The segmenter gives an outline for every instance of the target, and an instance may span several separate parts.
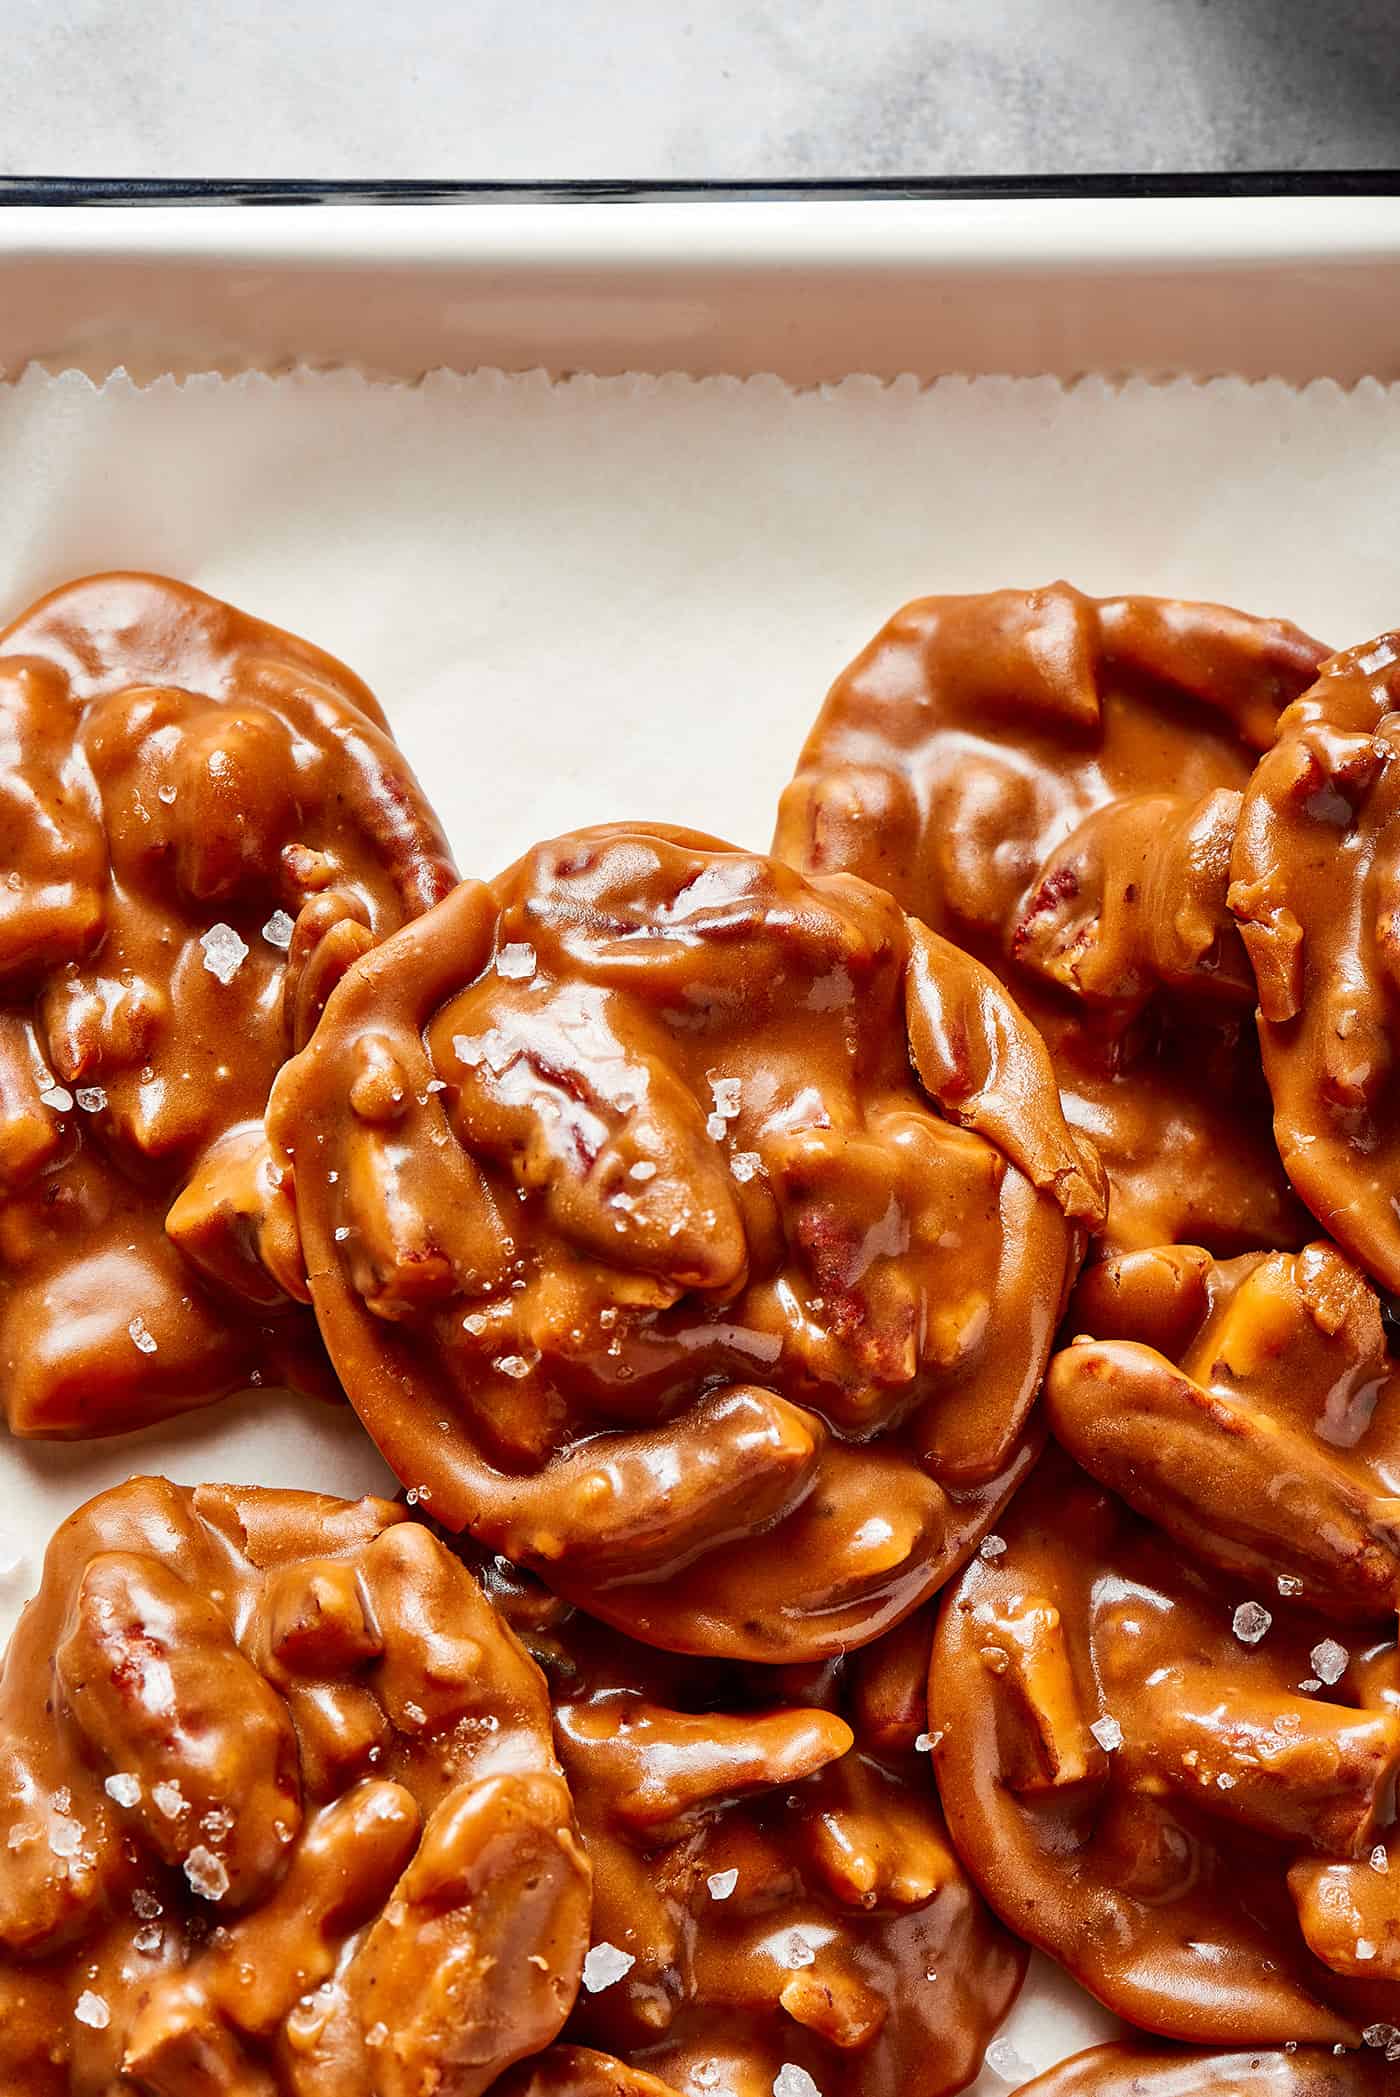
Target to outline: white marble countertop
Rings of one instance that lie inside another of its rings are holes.
[[[5,66],[0,76],[0,173],[30,175],[497,178],[902,175],[1394,167],[1400,164],[1400,48],[1393,0],[915,0],[606,0],[401,0],[389,8],[362,0],[245,0],[236,8],[192,8],[187,0],[7,0]]]

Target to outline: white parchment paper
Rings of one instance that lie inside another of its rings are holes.
[[[148,388],[33,372],[0,393],[0,612],[7,619],[63,579],[117,565],[165,570],[304,634],[345,659],[375,687],[447,826],[463,870],[490,874],[533,840],[582,821],[661,817],[762,846],[805,730],[831,678],[900,602],[916,594],[1068,579],[1093,593],[1133,590],[1217,598],[1292,618],[1338,647],[1400,621],[1400,398],[1379,386],[1103,383],[862,381],[797,395],[774,380],[574,380],[436,375],[415,387],[367,384],[351,374],[162,381]],[[73,1505],[137,1469],[350,1492],[385,1485],[387,1474],[352,1418],[264,1393],[133,1438],[62,1447],[0,1443],[0,1569],[0,1637],[35,1579],[46,1536]],[[1039,1960],[1005,2035],[1038,2068],[1110,2028],[1106,2019]],[[1011,2086],[988,2070],[978,2091]]]

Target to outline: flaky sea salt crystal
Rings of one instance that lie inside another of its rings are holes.
[[[1123,1735],[1120,1723],[1113,1716],[1106,1716],[1090,1724],[1089,1730],[1101,1748],[1107,1752],[1113,1752],[1122,1745]]]
[[[1388,1853],[1384,1845],[1378,1844],[1371,1851],[1369,1860],[1372,1871],[1385,1876],[1389,1871],[1389,1860]]]
[[[452,1036],[452,1047],[459,1060],[469,1067],[476,1068],[484,1061],[495,1074],[500,1075],[514,1059],[515,1052],[511,1047],[508,1037],[498,1027],[491,1027],[481,1036],[456,1035]]]
[[[1365,2027],[1362,2033],[1363,2043],[1368,2047],[1382,2051],[1388,2060],[1400,2059],[1400,2027],[1389,2023],[1377,2022]]]
[[[1232,1621],[1233,1634],[1242,1643],[1249,1645],[1258,1644],[1270,1630],[1273,1620],[1270,1612],[1256,1601],[1251,1600],[1242,1603],[1235,1609]]]
[[[762,1159],[759,1153],[746,1151],[733,1154],[730,1163],[730,1169],[735,1179],[741,1183],[748,1183],[763,1170]]]
[[[526,980],[536,973],[537,961],[536,950],[532,944],[525,942],[504,945],[497,954],[495,964],[497,975],[508,980]]]
[[[203,1898],[215,1902],[221,1899],[229,1887],[229,1875],[223,1860],[205,1846],[197,1845],[190,1850],[184,1862],[185,1877],[193,1890]]]
[[[718,2084],[720,2077],[719,2064],[712,2059],[693,2062],[688,2070],[690,2079],[697,2087],[707,2090],[715,2088]]]
[[[177,790],[175,786],[165,782],[157,788],[157,798],[164,805],[169,806],[174,804],[177,798]]]
[[[410,1700],[403,1705],[403,1715],[406,1723],[419,1730],[427,1726],[427,1714],[423,1707],[414,1701]]]
[[[141,1786],[139,1781],[132,1773],[118,1772],[105,1779],[104,1788],[108,1796],[119,1806],[129,1808],[136,1806],[141,1798]]]
[[[199,942],[204,952],[204,968],[223,985],[228,985],[239,971],[250,950],[234,928],[220,921],[202,934]]]
[[[918,1734],[914,1742],[914,1751],[920,1753],[931,1753],[942,1737],[941,1732],[936,1735],[926,1731]]]
[[[635,1963],[635,1958],[605,1940],[592,1946],[585,1957],[582,1970],[582,1984],[591,1993],[598,1993],[614,1985],[628,1973]]]
[[[1235,1787],[1237,1780],[1235,1776],[1228,1772],[1222,1772],[1216,1776],[1216,1787],[1221,1790],[1229,1790]]]
[[[177,1781],[166,1781],[153,1786],[151,1796],[157,1809],[166,1819],[177,1820],[189,1810],[189,1803],[183,1796]]]
[[[815,1950],[801,1931],[794,1929],[787,1938],[784,1950],[784,1963],[789,1969],[798,1970],[811,1966],[815,1960]]]
[[[1310,1694],[1316,1693],[1323,1685],[1317,1677],[1309,1677],[1300,1681],[1298,1687],[1300,1691]]]
[[[717,1901],[727,1900],[735,1891],[738,1880],[738,1868],[732,1868],[727,1870],[710,1874],[707,1879],[707,1887],[712,1898]]]
[[[629,1169],[629,1178],[635,1182],[642,1183],[649,1181],[656,1176],[658,1168],[655,1162],[646,1159],[635,1162]]]
[[[742,1083],[738,1078],[726,1077],[711,1077],[709,1081],[714,1103],[714,1112],[727,1121],[737,1118],[741,1110]]]
[[[706,1119],[706,1133],[716,1142],[723,1140],[728,1133],[728,1124],[724,1117],[716,1113],[711,1113]]]
[[[163,1932],[157,1924],[148,1923],[135,1933],[132,1940],[134,1948],[139,1952],[148,1955],[154,1955],[160,1951],[164,1941]]]
[[[263,939],[271,946],[284,951],[289,948],[294,930],[294,920],[284,909],[276,909],[261,929]]]
[[[78,1997],[73,2013],[76,2020],[82,2024],[95,2030],[106,2029],[110,2021],[109,2006],[103,1997],[90,1990],[84,1990]]]
[[[148,1355],[156,1353],[158,1343],[146,1327],[142,1318],[138,1314],[130,1320],[127,1328],[130,1337],[140,1352]]]
[[[493,1365],[498,1372],[518,1381],[529,1376],[533,1365],[526,1357],[515,1353],[495,1358]]]
[[[1021,2056],[1010,2040],[1003,2037],[995,2039],[988,2047],[984,2057],[986,2067],[1008,2084],[1018,2084],[1033,2078],[1037,2072],[1034,2065]]]
[[[1331,1638],[1321,1642],[1311,1650],[1309,1658],[1316,1675],[1322,1683],[1331,1686],[1335,1685],[1346,1671],[1350,1657],[1347,1649]]]
[[[42,1102],[56,1112],[65,1113],[72,1110],[74,1103],[73,1094],[63,1086],[53,1083],[41,1090],[39,1095]]]
[[[75,1096],[78,1107],[86,1112],[95,1113],[103,1111],[107,1104],[107,1093],[102,1086],[86,1086],[77,1088]]]
[[[772,2083],[773,2097],[821,2097],[820,2089],[810,2074],[798,2064],[784,2063],[780,2068]]]
[[[76,1820],[60,1814],[51,1823],[49,1839],[49,1845],[54,1855],[65,1860],[76,1857],[82,1847],[83,1831],[82,1825]]]
[[[1358,1938],[1355,1947],[1355,1956],[1358,1961],[1368,1962],[1374,1959],[1376,1955],[1376,1946],[1372,1941],[1365,1938]]]
[[[1276,1580],[1277,1589],[1280,1596],[1291,1597],[1303,1593],[1303,1583],[1301,1579],[1295,1576],[1284,1574],[1279,1574]]]
[[[137,1888],[131,1896],[131,1908],[138,1918],[149,1921],[157,1917],[163,1912],[160,1900],[147,1889]]]
[[[992,1562],[1007,1552],[1007,1544],[1001,1536],[996,1534],[989,1534],[979,1544],[979,1555],[985,1562]]]

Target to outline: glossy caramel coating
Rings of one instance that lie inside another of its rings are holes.
[[[1259,984],[1259,1035],[1273,1103],[1276,1143],[1293,1184],[1324,1227],[1389,1291],[1400,1291],[1400,1221],[1393,1198],[1400,1175],[1400,1095],[1395,1066],[1400,1006],[1400,634],[1392,633],[1330,658],[1309,690],[1288,708],[1248,787],[1233,851],[1231,901]]]
[[[499,2086],[501,2097],[674,2097],[673,2088],[652,2075],[590,2047],[560,2045],[549,2049],[517,2067]]]
[[[906,919],[888,897],[845,875],[814,879],[690,833],[637,825],[587,831],[540,846],[488,888],[472,882],[351,968],[332,995],[313,1041],[280,1077],[268,1122],[290,1175],[319,1324],[348,1394],[401,1479],[430,1491],[433,1515],[540,1572],[561,1592],[649,1643],[771,1661],[819,1656],[868,1639],[916,1607],[971,1550],[1032,1460],[1028,1417],[1070,1277],[1103,1206],[1098,1160],[1065,1127],[1042,1046],[988,971]]]
[[[104,575],[55,591],[0,634],[0,854],[10,874],[0,890],[0,1398],[14,1433],[77,1437],[131,1429],[267,1376],[319,1390],[331,1387],[305,1298],[294,1218],[267,1156],[261,1121],[275,1071],[307,1035],[334,969],[439,899],[454,879],[444,840],[367,687],[321,650],[184,586],[146,575]]]
[[[846,869],[886,886],[905,909],[994,968],[1047,1039],[1071,1122],[1096,1141],[1113,1191],[1104,1243],[1110,1249],[1187,1240],[1224,1252],[1299,1243],[1307,1232],[1274,1153],[1250,1014],[1255,988],[1225,897],[1238,803],[1256,756],[1270,744],[1279,712],[1310,682],[1325,651],[1290,625],[1211,606],[1135,597],[1094,600],[1062,583],[1040,590],[918,600],[899,612],[832,686],[781,804],[774,851],[811,874]]]
[[[1312,2046],[1227,2053],[1128,2042],[1108,2044],[1089,2049],[1020,2087],[1020,2097],[1385,2097],[1396,2088],[1395,2069],[1387,2062],[1383,2046],[1364,2053]]]
[[[1257,1253],[1219,1264],[1199,1247],[1158,1248],[1106,1261],[1081,1276],[1065,1322],[1075,1341],[1053,1358],[1044,1388],[1049,1425],[1075,1460],[1193,1554],[1269,1598],[1281,1590],[1340,1622],[1371,1622],[1400,1607],[1400,1371],[1388,1350],[1379,1304],[1370,1282],[1335,1246],[1317,1242],[1296,1253]]]
[[[550,1678],[558,1740],[594,1873],[593,1944],[614,1947],[634,1963],[617,1980],[590,1992],[589,1971],[565,2035],[571,2056],[532,2064],[526,2087],[534,2097],[657,2097],[651,2078],[686,2097],[768,2097],[784,2064],[807,2071],[824,2097],[939,2097],[970,2082],[1023,1977],[1026,1953],[989,1915],[952,1852],[939,1810],[926,1748],[929,1610],[847,1661],[781,1669],[689,1661],[632,1644],[498,1565],[485,1577],[501,1602]]]
[[[13,1633],[0,1687],[0,2089],[46,2097],[476,2097],[513,2061],[548,2044],[570,2011],[588,1938],[590,1875],[551,1740],[549,1704],[541,1675],[460,1561],[424,1527],[387,1502],[136,1478],[80,1508],[53,1538],[39,1592]]]
[[[1391,1617],[1329,1649],[1331,1621],[1276,1593],[1250,1595],[1237,1580],[1193,1568],[1175,1544],[1053,1451],[1000,1523],[1005,1554],[969,1568],[940,1611],[931,1678],[930,1712],[940,1793],[959,1852],[1002,1919],[1060,1961],[1110,2009],[1165,2037],[1224,2045],[1360,2044],[1362,2031],[1400,2016],[1400,1841],[1394,1826],[1396,1769],[1400,1768],[1400,1675]],[[1243,1603],[1268,1611],[1265,1625],[1236,1614]]]

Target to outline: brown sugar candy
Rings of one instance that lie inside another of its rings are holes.
[[[1289,707],[1247,790],[1233,854],[1230,896],[1258,980],[1262,1058],[1273,1099],[1275,1139],[1292,1182],[1321,1223],[1388,1291],[1400,1291],[1400,1095],[1395,1056],[1400,1014],[1400,634],[1389,634],[1329,659],[1313,687]]]
[[[121,1431],[218,1397],[266,1373],[317,1390],[331,1386],[309,1314],[293,1218],[267,1156],[261,1121],[273,1075],[314,1023],[328,970],[436,902],[454,879],[444,840],[369,691],[329,655],[200,593],[152,576],[108,574],[54,592],[0,634],[0,712],[6,756],[0,787],[0,998],[0,1388],[11,1430],[25,1436],[93,1435]]]
[[[1387,2064],[1382,2046],[1372,2053],[1340,2052],[1313,2046],[1225,2053],[1133,2043],[1112,2043],[1085,2051],[1021,2087],[1020,2097],[1387,2097],[1396,2087],[1394,2068]]]
[[[0,2089],[27,2097],[185,2097],[217,2091],[265,2097],[476,2097],[510,2064],[553,2039],[572,2004],[588,1939],[590,1877],[551,1740],[548,1696],[538,1671],[457,1558],[388,1502],[136,1479],[79,1509],[52,1540],[41,1587],[11,1639],[0,1686]]]
[[[1025,1973],[1026,1953],[987,1913],[949,1845],[929,1770],[926,1695],[931,1619],[927,1609],[847,1661],[776,1670],[687,1660],[635,1646],[497,1565],[489,1583],[550,1678],[559,1744],[594,1872],[593,1950],[562,2049],[531,2062],[519,2085],[531,2097],[655,2097],[659,2087],[691,2097],[803,2097],[940,2097],[970,2082]]]
[[[1222,607],[1134,597],[1094,600],[1062,583],[1043,590],[918,600],[900,611],[833,685],[782,801],[774,851],[816,875],[844,868],[886,886],[904,908],[993,967],[1047,1039],[1071,1123],[1096,1141],[1113,1191],[1104,1243],[1113,1250],[1185,1239],[1225,1253],[1301,1242],[1307,1231],[1273,1149],[1253,1025],[1254,979],[1225,901],[1238,803],[1257,756],[1271,744],[1280,711],[1310,683],[1325,651],[1286,622],[1256,619]]]
[[[930,1682],[939,1787],[957,1848],[1002,1919],[1058,1959],[1113,2011],[1162,2036],[1215,2044],[1360,2043],[1363,2032],[1400,2021],[1400,1843],[1392,1823],[1400,1744],[1400,1676],[1392,1616],[1337,1640],[1332,1622],[1291,1595],[1192,1565],[1169,1534],[1149,1524],[1053,1451],[999,1524],[1007,1549],[992,1563],[977,1562],[943,1603]]]
[[[500,2084],[501,2097],[549,2097],[675,2097],[674,2088],[648,2073],[592,2048],[560,2045],[549,2049],[517,2067]]]
[[[473,882],[352,967],[331,996],[313,1042],[279,1079],[268,1123],[291,1179],[319,1324],[348,1394],[401,1479],[430,1488],[434,1515],[542,1574],[559,1591],[649,1643],[761,1660],[812,1658],[867,1640],[914,1608],[974,1546],[1032,1460],[1027,1421],[1069,1280],[1103,1208],[1097,1160],[1066,1128],[1042,1045],[987,971],[905,917],[887,896],[846,875],[814,879],[690,833],[637,824],[586,831],[539,846],[489,888]]]
[[[1238,1579],[1246,1593],[1280,1594],[1343,1624],[1375,1624],[1400,1607],[1400,1366],[1391,1358],[1375,1289],[1338,1248],[1317,1242],[1296,1253],[1257,1253],[1219,1264],[1199,1247],[1158,1248],[1103,1262],[1080,1277],[1064,1328],[1079,1338],[1053,1358],[1044,1391],[1052,1431],[1076,1461],[1199,1559]]]
[[[1046,1382],[1047,1417],[1059,1440],[1079,1462],[1198,1559],[1230,1577],[1246,1596],[1271,1598],[1242,1602],[1236,1635],[1266,1635],[1272,1610],[1316,1612],[1308,1677],[1322,1693],[1348,1664],[1348,1651],[1380,1647],[1392,1636],[1400,1584],[1400,1371],[1389,1353],[1379,1304],[1371,1284],[1337,1248],[1320,1242],[1296,1254],[1256,1254],[1218,1265],[1198,1248],[1163,1248],[1106,1262],[1081,1277],[1066,1324],[1085,1335],[1055,1357]],[[1400,1847],[1383,1797],[1378,1851],[1295,1863],[1288,1885],[1308,1944],[1339,1971],[1400,1984]],[[1379,1707],[1400,1714],[1400,1680],[1391,1668]]]

